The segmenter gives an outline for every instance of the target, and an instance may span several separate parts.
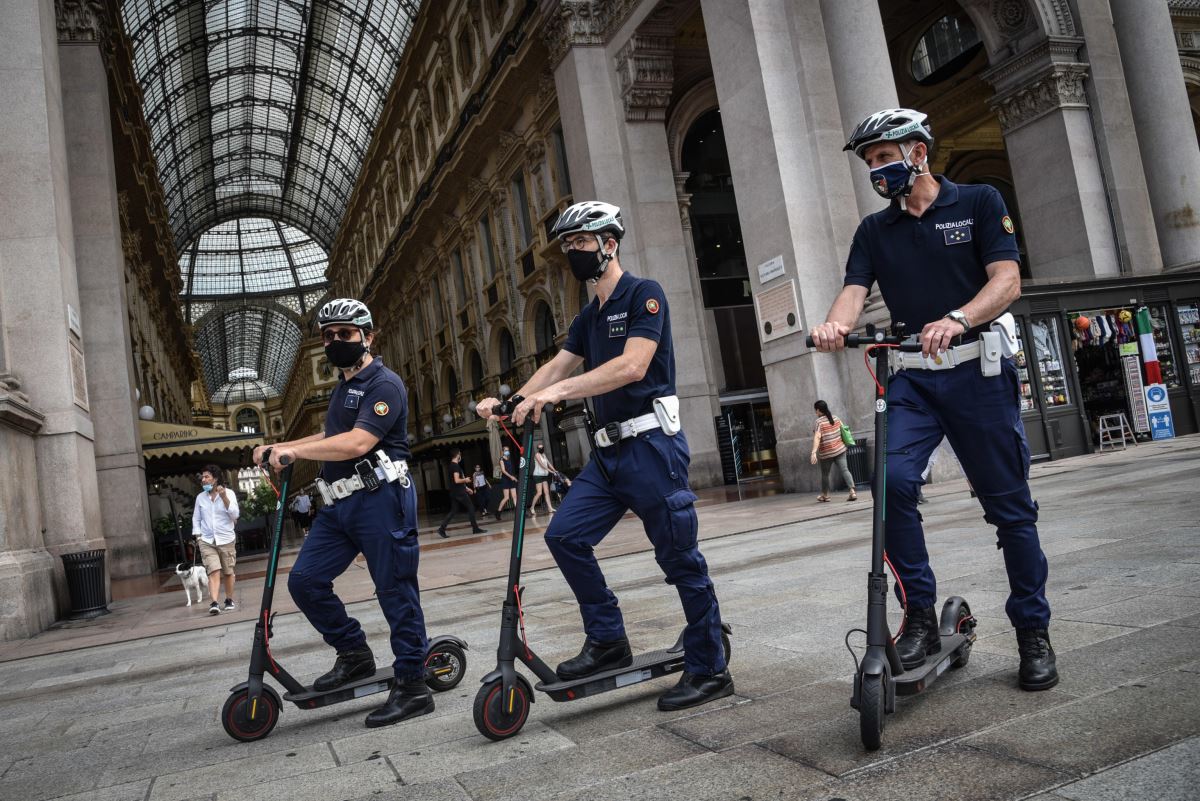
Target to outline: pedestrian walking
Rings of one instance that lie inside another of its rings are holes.
[[[854,479],[848,467],[846,435],[849,430],[840,419],[833,415],[825,400],[818,400],[813,404],[817,417],[814,423],[813,445],[810,460],[811,464],[819,464],[821,473],[821,494],[818,498],[818,502],[829,502],[831,486],[830,472],[834,467],[838,468],[849,491],[847,502],[858,500]]]

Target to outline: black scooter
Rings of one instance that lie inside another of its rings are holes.
[[[526,640],[522,606],[521,563],[528,493],[531,485],[532,459],[535,425],[531,418],[526,421],[518,447],[521,458],[518,476],[518,503],[515,508],[509,574],[503,608],[496,669],[484,676],[473,706],[474,722],[480,733],[494,741],[506,739],[518,733],[526,722],[535,689],[560,702],[576,700],[650,680],[684,670],[683,633],[670,648],[637,655],[629,666],[598,672],[582,678],[564,681],[538,657]],[[496,408],[497,416],[507,417],[522,400],[521,396],[513,396]],[[514,668],[519,659],[540,679],[535,688]],[[722,644],[727,662],[731,655],[730,626],[723,624]]]
[[[921,352],[921,344],[914,338],[905,338],[902,325],[896,324],[890,336],[868,324],[865,335],[850,334],[845,337],[846,347],[864,347],[875,362],[874,375],[877,390],[874,415],[875,443],[873,488],[872,561],[868,580],[867,647],[861,663],[857,659],[851,706],[859,711],[861,740],[868,751],[880,748],[886,713],[895,712],[896,696],[920,694],[948,669],[959,669],[967,664],[976,635],[976,622],[965,599],[955,596],[945,600],[939,620],[941,650],[928,656],[920,666],[905,670],[900,660],[886,618],[888,587],[884,569],[886,557],[885,550],[887,421],[887,391],[889,380],[888,351]],[[808,337],[805,344],[813,348],[812,338]]]
[[[272,655],[270,649],[274,615],[271,610],[282,537],[283,513],[294,465],[289,463],[282,470],[278,501],[274,515],[272,541],[261,606],[254,634],[248,680],[233,687],[221,710],[221,722],[226,732],[237,741],[253,741],[265,738],[273,729],[278,721],[283,699],[302,709],[314,709],[390,690],[394,684],[393,667],[379,669],[371,676],[322,692],[306,687],[289,674]],[[426,683],[433,691],[444,692],[457,686],[465,674],[467,643],[456,637],[443,635],[430,639],[426,660]],[[263,682],[267,672],[287,690],[282,699],[272,687]],[[263,465],[269,461],[269,449],[263,453]]]

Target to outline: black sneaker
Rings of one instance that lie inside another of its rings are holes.
[[[1016,633],[1020,658],[1019,675],[1019,687],[1027,691],[1037,691],[1049,689],[1057,685],[1059,678],[1056,666],[1056,656],[1049,640],[1047,629],[1017,629]]]
[[[729,672],[726,670],[712,676],[698,676],[685,671],[676,686],[659,697],[657,704],[660,711],[675,711],[700,705],[733,694],[734,684]]]
[[[444,528],[440,528],[436,531],[440,537],[444,539],[449,537],[447,532]]]
[[[903,633],[896,643],[897,651],[904,669],[908,670],[922,665],[928,654],[938,653],[941,648],[937,617],[933,607],[920,608],[909,608],[906,613]]]
[[[312,688],[317,691],[326,691],[334,689],[356,679],[369,677],[375,673],[375,662],[370,647],[364,646],[357,649],[339,652],[333,668],[313,682]]]
[[[216,615],[220,614],[220,608],[217,602],[213,601],[210,606],[209,611],[209,615]]]
[[[627,638],[608,642],[597,642],[588,637],[581,651],[577,656],[565,661],[557,666],[556,673],[560,679],[567,681],[582,678],[599,672],[632,664],[632,653]]]
[[[226,598],[224,602],[223,611],[233,611],[237,609],[235,602],[230,598]]]

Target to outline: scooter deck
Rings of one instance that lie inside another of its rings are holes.
[[[285,693],[282,698],[303,708],[314,708],[370,695],[390,690],[394,683],[394,669],[390,666],[378,670],[371,676],[348,683],[329,691],[319,691],[309,688],[305,693]]]
[[[958,633],[941,636],[941,648],[939,652],[927,656],[925,663],[894,676],[895,690],[896,694],[901,696],[914,695],[920,693],[936,680],[943,673],[950,668],[951,664],[970,648],[976,638],[974,631],[967,633]]]
[[[684,654],[682,649],[674,648],[654,651],[636,655],[629,666],[602,671],[579,679],[551,683],[539,682],[535,689],[547,693],[554,701],[569,701],[598,694],[681,671],[684,664]]]

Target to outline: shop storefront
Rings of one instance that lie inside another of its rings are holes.
[[[1194,273],[1081,283],[1026,286],[1012,310],[1017,319],[1022,349],[1017,358],[1023,421],[1034,459],[1056,459],[1088,452],[1098,447],[1101,418],[1121,415],[1140,441],[1167,435],[1168,423],[1175,437],[1196,432],[1200,426],[1200,274]],[[1170,415],[1147,406],[1146,386],[1160,374]]]

